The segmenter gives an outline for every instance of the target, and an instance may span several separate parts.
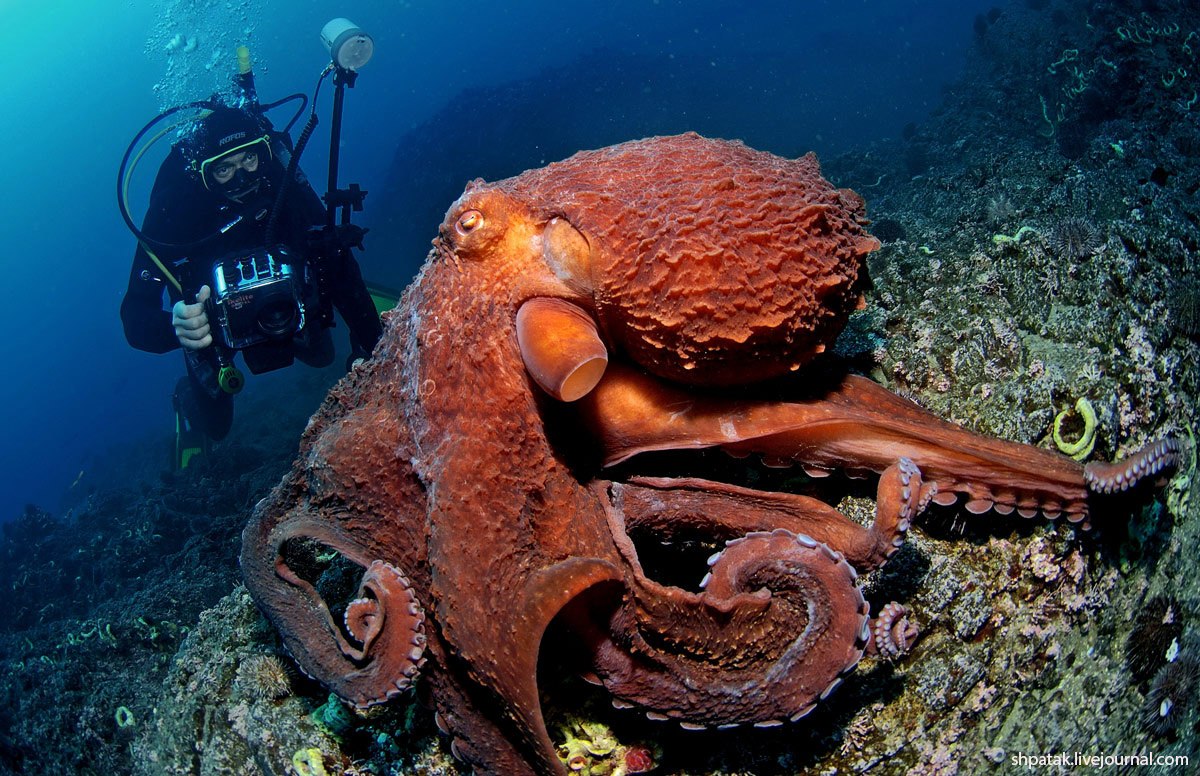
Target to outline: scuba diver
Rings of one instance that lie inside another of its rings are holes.
[[[296,164],[316,122],[315,111],[294,149],[286,132],[276,132],[254,99],[232,108],[213,100],[181,107],[204,109],[177,137],[158,171],[140,230],[132,223],[125,198],[129,175],[126,170],[135,145],[156,122],[178,109],[172,109],[145,127],[126,153],[118,183],[118,199],[127,224],[139,239],[120,312],[125,335],[131,347],[153,353],[182,349],[186,371],[173,392],[177,432],[174,468],[186,467],[190,458],[228,435],[233,419],[233,398],[245,381],[232,361],[238,353],[254,374],[289,366],[295,358],[312,367],[327,367],[335,357],[331,329],[335,308],[349,329],[351,352],[346,368],[370,355],[381,334],[380,316],[350,248],[360,247],[364,230],[350,223],[346,190],[335,190],[325,206]],[[349,194],[359,210],[364,193],[353,185]],[[335,205],[344,206],[342,224],[334,226]]]

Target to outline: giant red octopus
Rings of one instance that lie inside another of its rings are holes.
[[[967,511],[1063,518],[1087,526],[1092,495],[1126,489],[1176,463],[1177,444],[1164,439],[1115,464],[1082,464],[1051,451],[981,436],[945,421],[863,377],[821,367],[822,357],[863,298],[864,257],[880,245],[867,233],[863,199],[824,180],[814,155],[788,160],[734,142],[684,135],[641,140],[592,151],[493,184],[474,180],[448,211],[427,261],[393,313],[373,358],[337,384],[308,424],[292,472],[258,505],[243,538],[241,566],[249,590],[301,668],[359,710],[386,702],[421,682],[453,754],[482,774],[563,774],[539,701],[538,658],[551,626],[589,679],[603,685],[616,705],[692,729],[777,725],[802,718],[831,693],[869,650],[895,657],[909,649],[917,630],[903,606],[888,603],[873,619],[855,578],[887,561],[927,502],[962,503]],[[800,465],[814,477],[840,470],[878,473],[875,522],[864,527],[814,497],[689,476],[639,476],[635,467],[650,452],[717,448],[770,465]],[[704,540],[716,549],[690,589],[650,578],[631,535],[642,541]],[[352,569],[357,592],[329,602],[312,569],[314,556],[333,551]]]

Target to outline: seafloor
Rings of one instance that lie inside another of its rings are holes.
[[[946,417],[987,434],[1048,447],[1054,417],[1086,397],[1097,412],[1094,458],[1112,459],[1168,432],[1189,441],[1195,428],[1200,326],[1200,100],[1200,13],[1190,3],[1056,3],[1029,1],[978,18],[969,69],[932,118],[896,139],[824,162],[827,177],[864,195],[883,247],[869,261],[875,288],[837,349],[862,371]],[[1200,590],[1200,505],[1190,498],[1196,462],[1189,442],[1181,470],[1163,489],[1100,502],[1089,533],[1061,524],[937,507],[918,521],[898,558],[865,582],[873,605],[897,599],[910,606],[923,633],[913,653],[896,664],[867,660],[826,706],[796,725],[756,733],[688,733],[610,709],[599,691],[571,679],[548,681],[549,718],[583,773],[622,773],[621,745],[645,748],[662,774],[973,773],[1009,768],[1018,755],[1199,755],[1200,642],[1195,627]],[[456,773],[426,709],[403,700],[364,720],[348,713],[282,658],[277,639],[238,583],[237,544],[250,509],[287,469],[308,410],[255,415],[251,398],[218,454],[178,474],[162,475],[142,443],[114,452],[65,515],[32,508],[4,527],[0,573],[9,610],[0,625],[0,772],[101,774]],[[846,512],[865,520],[873,511],[870,490],[847,485],[832,492]],[[333,376],[297,371],[299,407],[314,407]],[[1065,416],[1064,433],[1074,439],[1083,425],[1074,412]],[[1152,766],[1137,772],[1189,772]]]

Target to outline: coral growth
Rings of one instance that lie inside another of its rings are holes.
[[[1200,278],[1195,270],[1188,268],[1170,282],[1170,317],[1173,327],[1182,334],[1193,339],[1200,338]]]
[[[272,701],[288,696],[291,692],[291,679],[289,670],[280,658],[274,655],[261,654],[248,657],[238,668],[235,681],[235,686],[242,696],[251,700]]]
[[[1072,457],[1076,460],[1084,460],[1091,454],[1094,448],[1096,439],[1096,414],[1091,402],[1086,398],[1081,398],[1076,401],[1074,408],[1074,414],[1078,416],[1082,422],[1083,426],[1073,441],[1068,441],[1063,434],[1063,424],[1072,410],[1065,409],[1056,415],[1054,421],[1052,429],[1052,437],[1057,448],[1063,453]]]

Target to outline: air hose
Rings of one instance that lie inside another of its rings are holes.
[[[277,225],[290,184],[294,179],[298,168],[299,160],[318,123],[318,115],[311,113],[296,142],[269,217],[265,235],[265,245],[273,245]]]

